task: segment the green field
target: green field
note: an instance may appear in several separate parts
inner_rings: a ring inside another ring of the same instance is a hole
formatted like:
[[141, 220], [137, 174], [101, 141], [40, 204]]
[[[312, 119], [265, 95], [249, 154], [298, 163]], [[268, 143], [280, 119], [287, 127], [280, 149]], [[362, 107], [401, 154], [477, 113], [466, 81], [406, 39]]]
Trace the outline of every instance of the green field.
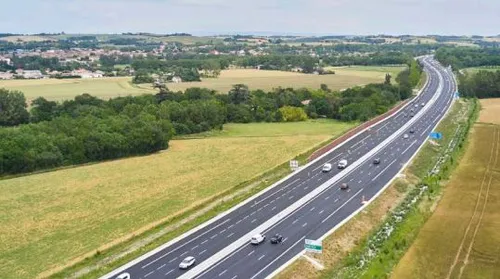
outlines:
[[500, 144], [500, 125], [476, 124], [472, 130], [470, 137], [470, 142], [464, 157], [448, 182], [443, 196], [433, 214], [420, 231], [417, 238], [393, 272], [392, 278], [500, 278], [500, 256], [499, 252], [500, 230], [499, 214], [500, 210], [500, 162], [499, 158]]
[[500, 66], [485, 66], [481, 67], [473, 67], [464, 69], [465, 71], [469, 73], [474, 74], [480, 71], [480, 70], [489, 71], [496, 71], [500, 70]]
[[67, 263], [81, 260], [97, 249], [101, 249], [129, 238], [132, 234], [136, 235], [158, 224], [250, 179], [339, 134], [355, 125], [328, 120], [298, 123], [231, 124], [216, 136], [198, 139], [172, 140], [169, 150], [148, 156], [130, 158], [8, 179], [0, 181], [0, 260], [0, 278], [34, 278], [40, 273], [55, 269]]
[[[319, 88], [322, 83], [327, 84], [331, 89], [339, 90], [358, 85], [384, 82], [385, 72], [389, 72], [394, 76], [405, 67], [360, 67], [353, 67], [335, 68], [336, 75], [309, 75], [289, 72], [246, 69], [223, 70], [219, 78], [213, 79], [205, 79], [201, 82], [171, 83], [167, 85], [171, 90], [177, 91], [192, 87], [207, 87], [225, 93], [231, 89], [232, 85], [240, 83], [248, 85], [252, 89], [270, 90], [280, 86], [298, 88], [302, 87], [313, 88]], [[137, 86], [131, 84], [131, 77], [118, 77], [116, 78], [84, 79], [68, 80], [49, 79], [39, 80], [14, 80], [0, 81], [0, 88], [4, 87], [8, 89], [23, 91], [28, 101], [41, 96], [51, 100], [59, 100], [70, 99], [79, 94], [86, 93], [103, 98], [109, 98], [119, 96], [147, 94], [157, 93], [149, 83]]]

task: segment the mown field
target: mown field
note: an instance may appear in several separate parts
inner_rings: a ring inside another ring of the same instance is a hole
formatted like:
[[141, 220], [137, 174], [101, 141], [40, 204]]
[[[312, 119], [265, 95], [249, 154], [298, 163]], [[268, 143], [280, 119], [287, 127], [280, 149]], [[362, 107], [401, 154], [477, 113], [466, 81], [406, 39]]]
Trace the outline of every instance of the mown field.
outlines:
[[[347, 88], [357, 85], [372, 83], [383, 82], [386, 72], [390, 72], [395, 77], [404, 67], [346, 67], [342, 68], [335, 68], [336, 75], [309, 75], [289, 72], [256, 70], [252, 69], [238, 69], [222, 71], [220, 77], [215, 79], [205, 79], [200, 82], [189, 82], [174, 84], [168, 84], [169, 89], [176, 91], [192, 87], [207, 87], [225, 93], [231, 89], [232, 85], [240, 83], [248, 85], [252, 89], [270, 90], [280, 86], [298, 88], [302, 87], [313, 88], [319, 88], [322, 83], [326, 84], [332, 89], [338, 90]], [[51, 79], [39, 80], [16, 80], [0, 81], [0, 88], [4, 87], [8, 89], [23, 91], [28, 101], [40, 96], [52, 100], [70, 99], [79, 94], [86, 93], [104, 98], [129, 95], [151, 94], [157, 92], [148, 84], [136, 86], [130, 83], [131, 77], [119, 77], [117, 78], [62, 80]]]
[[199, 204], [218, 194], [254, 177], [339, 134], [354, 125], [325, 120], [293, 123], [234, 124], [226, 125], [226, 130], [212, 137], [184, 140], [172, 140], [169, 150], [152, 155], [119, 160], [8, 179], [0, 180], [0, 278], [33, 278], [42, 272], [56, 268], [70, 261], [80, 259], [87, 253], [111, 243], [115, 243]]
[[466, 68], [465, 71], [472, 74], [479, 72], [480, 70], [489, 71], [495, 71], [500, 70], [500, 66], [484, 66], [482, 67], [476, 67]]
[[[433, 214], [420, 231], [416, 240], [394, 270], [391, 278], [500, 278], [500, 224], [499, 220], [500, 204], [500, 125], [477, 123], [473, 128], [469, 137], [470, 142], [463, 158], [447, 184], [443, 196]], [[479, 122], [499, 121], [488, 112], [499, 114], [499, 106], [490, 106], [481, 111]], [[489, 104], [493, 100], [483, 100], [482, 104]]]
[[491, 99], [484, 99], [480, 100], [481, 106], [482, 109], [478, 119], [478, 122], [496, 124], [500, 125], [500, 119], [499, 115], [500, 111], [500, 98], [493, 98]]

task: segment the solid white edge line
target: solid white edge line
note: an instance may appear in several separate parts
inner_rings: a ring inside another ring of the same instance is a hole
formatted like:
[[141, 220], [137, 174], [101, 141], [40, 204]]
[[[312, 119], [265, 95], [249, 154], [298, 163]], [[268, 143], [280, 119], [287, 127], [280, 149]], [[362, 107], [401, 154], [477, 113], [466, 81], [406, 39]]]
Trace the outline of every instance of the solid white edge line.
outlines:
[[413, 100], [410, 99], [407, 103], [387, 117], [378, 121], [375, 123], [363, 129], [357, 133], [346, 139], [331, 149], [305, 165], [298, 170], [291, 173], [275, 183], [243, 201], [224, 212], [199, 225], [164, 244], [121, 266], [98, 278], [103, 279], [110, 278], [117, 275], [131, 267], [172, 245], [194, 233], [214, 223], [234, 211], [250, 202], [261, 195], [275, 188], [286, 180], [319, 161], [341, 147], [354, 138], [370, 129], [376, 125], [393, 118], [400, 112], [405, 109], [415, 101], [426, 88], [429, 83], [429, 79], [427, 79], [424, 85]]
[[[412, 162], [414, 158], [425, 145], [427, 140], [424, 139], [423, 143], [419, 147], [409, 160], [403, 165], [401, 169], [386, 185], [361, 207], [339, 223], [329, 231], [318, 239], [320, 241], [324, 240], [325, 238], [329, 236], [339, 228], [346, 223], [355, 216], [366, 207], [389, 187], [403, 170]], [[303, 250], [296, 255], [277, 269], [268, 275], [265, 279], [270, 279], [277, 275], [290, 265], [296, 260], [304, 254], [305, 254], [305, 250]], [[436, 124], [433, 129], [437, 127], [446, 116], [453, 105], [455, 98], [452, 103], [447, 109], [445, 113], [442, 117]], [[455, 83], [455, 89], [457, 86], [456, 81]], [[454, 74], [452, 76], [455, 81]]]

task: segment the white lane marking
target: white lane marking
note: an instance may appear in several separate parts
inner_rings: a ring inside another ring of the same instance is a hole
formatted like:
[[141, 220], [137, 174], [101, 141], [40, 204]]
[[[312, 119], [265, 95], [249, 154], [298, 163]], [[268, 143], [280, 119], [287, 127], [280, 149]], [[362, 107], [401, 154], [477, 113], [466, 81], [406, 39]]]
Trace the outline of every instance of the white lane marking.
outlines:
[[354, 152], [360, 148], [364, 146], [364, 144], [361, 145], [350, 152]]
[[201, 234], [191, 239], [185, 243], [173, 249], [157, 258], [148, 263], [141, 267], [143, 269], [152, 264], [156, 262], [170, 254], [178, 250], [188, 244], [216, 229], [220, 226], [230, 221], [230, 219], [226, 219], [225, 221]]
[[314, 207], [313, 207], [309, 210], [312, 211], [316, 208]]
[[412, 144], [409, 145], [411, 146], [407, 146], [409, 147], [405, 149], [401, 154], [402, 155], [406, 153], [417, 141], [418, 140], [414, 140]]
[[371, 176], [371, 172], [370, 173], [369, 171], [368, 176]]
[[[171, 263], [177, 260], [177, 257], [174, 258], [167, 262], [170, 263]], [[193, 250], [192, 248], [191, 250]]]
[[372, 179], [372, 183], [374, 181], [388, 169], [396, 160], [395, 158], [390, 164], [389, 164], [379, 173]]
[[328, 196], [324, 198], [326, 199], [324, 200], [327, 200], [331, 197], [329, 196]]
[[361, 169], [360, 174], [363, 174], [364, 171], [363, 172]]
[[334, 212], [329, 215], [324, 219], [323, 218], [322, 223], [326, 222], [328, 219], [341, 209], [348, 203], [358, 195], [363, 189], [363, 188], [359, 190], [357, 190], [359, 191], [355, 194], [343, 204], [337, 208]]
[[258, 219], [254, 219], [250, 222], [253, 223]]
[[202, 245], [206, 243], [207, 241], [208, 243], [208, 240], [204, 240], [201, 244]]
[[231, 237], [231, 236], [235, 234], [233, 233], [232, 233], [228, 235], [227, 238]]
[[263, 207], [261, 207], [257, 209], [257, 212], [263, 209], [261, 208]]
[[333, 158], [327, 161], [328, 163], [343, 155], [343, 153], [341, 153], [339, 154]]
[[334, 203], [338, 202], [339, 199], [338, 198], [334, 200]]
[[252, 254], [256, 251], [254, 250], [253, 249], [250, 253], [249, 252], [247, 256], [253, 255]]
[[210, 239], [214, 239], [213, 238], [217, 237], [217, 234], [213, 235]]
[[173, 272], [175, 269], [173, 269], [171, 270], [165, 274], [165, 276]]
[[180, 255], [181, 257], [187, 254], [188, 252], [187, 251], [185, 252]]
[[361, 184], [362, 182], [362, 180], [360, 180], [359, 179], [358, 184]]
[[236, 275], [231, 278], [231, 279], [235, 279], [239, 276]]
[[303, 224], [302, 227], [303, 227], [307, 226], [307, 222]]
[[431, 128], [432, 124], [430, 125], [419, 135], [422, 136], [426, 133], [429, 128]]
[[154, 273], [154, 271], [152, 271], [146, 274], [145, 274], [144, 278], [145, 276], [145, 278]]
[[206, 252], [206, 249], [202, 251], [198, 254], [201, 255]]
[[223, 234], [226, 230], [227, 229], [224, 229], [220, 231], [219, 234]]
[[351, 182], [355, 179], [353, 178], [352, 178], [348, 181]]
[[293, 247], [299, 243], [301, 243], [305, 237], [306, 236], [304, 236], [295, 243], [284, 252], [280, 255], [277, 257], [262, 269], [258, 272], [252, 277], [249, 279], [254, 279], [256, 277], [261, 273], [275, 262], [285, 254], [289, 252]]
[[321, 210], [319, 213], [319, 215], [323, 213], [324, 211], [325, 210]]
[[306, 190], [310, 187], [308, 186], [304, 188]]
[[244, 220], [250, 217], [247, 215], [242, 219]]
[[260, 256], [258, 259], [259, 261], [266, 256], [264, 255]]
[[391, 122], [387, 122], [387, 123], [383, 125], [383, 126], [376, 130], [378, 132], [389, 124]]
[[199, 247], [199, 245], [197, 245], [192, 248], [190, 249], [193, 250]]
[[322, 177], [320, 177], [316, 180], [319, 181], [323, 180], [322, 179]]
[[227, 272], [227, 269], [223, 271], [218, 275], [221, 276]]
[[290, 200], [294, 198], [294, 196], [290, 196], [289, 199]]
[[285, 189], [298, 181], [300, 181], [300, 178], [297, 178], [285, 186], [279, 189], [275, 192], [267, 196], [261, 200], [255, 202], [250, 206], [253, 207], [261, 203], [269, 198], [273, 196], [279, 192]]
[[241, 219], [237, 221], [236, 224], [238, 224], [243, 221]]
[[230, 226], [227, 228], [230, 229], [235, 226], [234, 225], [234, 224]]
[[255, 211], [251, 213], [250, 216], [254, 215], [256, 212]]
[[297, 219], [293, 221], [292, 224], [294, 224], [299, 220]]
[[161, 269], [167, 265], [165, 264], [161, 265], [161, 266], [157, 268], [157, 270]]
[[268, 204], [270, 203], [266, 204], [261, 208], [264, 208], [270, 205]]
[[275, 206], [271, 209], [272, 211], [276, 209], [276, 206]]

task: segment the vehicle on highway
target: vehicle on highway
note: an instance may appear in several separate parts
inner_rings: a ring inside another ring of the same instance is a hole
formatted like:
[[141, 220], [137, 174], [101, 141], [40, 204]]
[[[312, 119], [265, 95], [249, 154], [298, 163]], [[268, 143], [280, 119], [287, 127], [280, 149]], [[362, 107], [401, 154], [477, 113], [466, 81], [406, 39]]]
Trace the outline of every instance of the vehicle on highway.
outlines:
[[257, 234], [251, 237], [251, 244], [256, 245], [257, 245], [265, 241], [266, 236], [265, 235]]
[[409, 130], [409, 133], [413, 134], [415, 131], [413, 128]]
[[379, 158], [375, 158], [373, 162], [373, 164], [376, 164], [374, 165], [380, 164], [380, 159]]
[[418, 106], [418, 104], [415, 104], [415, 108], [419, 107]]
[[425, 105], [424, 101], [423, 103], [422, 101], [421, 106], [424, 107]]
[[187, 256], [179, 265], [179, 268], [182, 269], [187, 269], [194, 265], [195, 263], [195, 258], [191, 256]]
[[129, 279], [131, 278], [129, 273], [125, 273], [127, 272], [123, 273], [117, 276], [116, 279]]
[[279, 234], [277, 234], [271, 238], [271, 243], [274, 244], [282, 243], [283, 239], [283, 236]]
[[332, 167], [333, 166], [329, 163], [327, 163], [323, 165], [322, 172], [327, 172], [331, 171]]
[[408, 134], [404, 134], [403, 138], [406, 139], [410, 138], [409, 137], [409, 135]]
[[410, 118], [414, 116], [414, 114], [412, 112], [410, 115]]
[[343, 159], [339, 161], [338, 166], [339, 169], [343, 169], [343, 168], [347, 167], [348, 163], [347, 160]]
[[347, 183], [343, 183], [340, 185], [340, 189], [343, 190], [345, 190], [349, 188], [349, 185]]

